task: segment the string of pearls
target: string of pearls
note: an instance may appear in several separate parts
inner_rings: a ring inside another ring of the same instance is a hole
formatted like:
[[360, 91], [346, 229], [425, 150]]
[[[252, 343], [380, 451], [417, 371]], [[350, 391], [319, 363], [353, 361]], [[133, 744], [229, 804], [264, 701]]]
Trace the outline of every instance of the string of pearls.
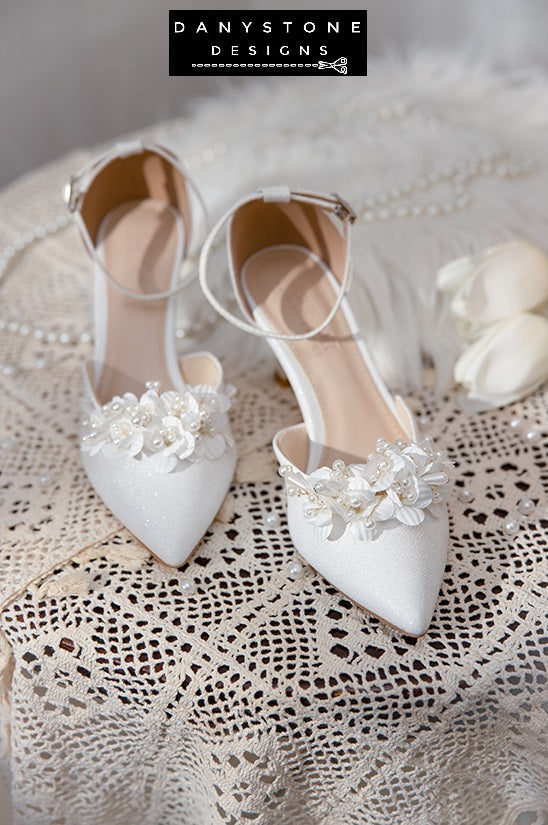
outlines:
[[[370, 196], [359, 202], [356, 210], [361, 218], [366, 221], [381, 221], [392, 218], [442, 217], [466, 208], [471, 201], [470, 184], [480, 176], [495, 176], [502, 179], [514, 178], [532, 172], [536, 166], [531, 160], [503, 150], [499, 150], [481, 154], [453, 164], [448, 164], [380, 193]], [[409, 203], [410, 197], [419, 193], [428, 193], [434, 188], [444, 183], [449, 187], [452, 197], [442, 202], [419, 203]]]

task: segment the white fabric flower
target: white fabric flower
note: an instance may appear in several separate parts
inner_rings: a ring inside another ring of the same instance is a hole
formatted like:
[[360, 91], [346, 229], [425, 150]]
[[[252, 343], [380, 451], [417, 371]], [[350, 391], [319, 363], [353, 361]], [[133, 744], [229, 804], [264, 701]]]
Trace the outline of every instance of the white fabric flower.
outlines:
[[152, 470], [159, 473], [171, 472], [182, 462], [217, 458], [233, 445], [227, 415], [235, 391], [229, 387], [221, 391], [206, 385], [187, 386], [184, 391], [168, 391], [160, 395], [158, 382], [148, 382], [150, 387], [139, 399], [132, 393], [117, 396], [101, 407], [94, 407], [82, 420], [81, 448], [93, 455], [100, 452], [109, 459], [132, 458], [147, 462]]
[[342, 461], [335, 462], [333, 468], [323, 467], [308, 475], [293, 468], [283, 469], [289, 495], [302, 498], [304, 517], [318, 528], [329, 528], [327, 538], [333, 540], [340, 537], [348, 528], [358, 540], [370, 540], [376, 538], [382, 530], [396, 523], [414, 526], [423, 522], [427, 509], [435, 516], [441, 515], [442, 502], [446, 500], [451, 489], [448, 471], [450, 464], [445, 453], [433, 450], [431, 439], [424, 439], [421, 444], [400, 441], [393, 445], [379, 439], [377, 451], [365, 464], [344, 465]]

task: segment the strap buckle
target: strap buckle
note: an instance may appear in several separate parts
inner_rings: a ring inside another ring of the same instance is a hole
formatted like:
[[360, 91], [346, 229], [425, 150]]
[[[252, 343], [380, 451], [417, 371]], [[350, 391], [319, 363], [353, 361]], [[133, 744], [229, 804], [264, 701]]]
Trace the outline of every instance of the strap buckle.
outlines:
[[335, 214], [341, 221], [348, 220], [352, 225], [357, 219], [357, 214], [350, 204], [337, 193], [333, 191], [332, 196], [336, 202], [334, 209]]
[[76, 211], [79, 197], [79, 193], [76, 187], [76, 179], [74, 176], [70, 176], [69, 181], [65, 185], [63, 189], [63, 200], [67, 207], [68, 211], [72, 213]]

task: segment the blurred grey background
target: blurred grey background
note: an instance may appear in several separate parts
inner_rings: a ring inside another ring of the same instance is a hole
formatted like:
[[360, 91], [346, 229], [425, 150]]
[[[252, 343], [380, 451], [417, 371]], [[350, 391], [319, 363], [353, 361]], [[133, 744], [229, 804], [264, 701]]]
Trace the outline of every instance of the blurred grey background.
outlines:
[[[199, 4], [190, 5], [172, 0], [0, 0], [0, 187], [33, 168], [80, 146], [90, 146], [125, 133], [185, 114], [198, 95], [215, 95], [237, 79], [223, 78], [168, 78], [168, 8], [198, 8]], [[301, 0], [297, 7], [304, 9], [332, 8], [367, 9], [369, 54], [379, 55], [387, 51], [411, 52], [424, 47], [482, 57], [501, 69], [548, 68], [548, 0], [368, 0], [344, 3], [337, 0]], [[240, 2], [207, 2], [210, 9], [271, 9], [273, 0]], [[0, 825], [11, 823], [9, 795], [6, 778], [0, 774]], [[275, 3], [277, 9], [292, 9], [295, 3]]]
[[[79, 146], [91, 146], [124, 133], [185, 114], [195, 96], [217, 94], [227, 85], [247, 79], [215, 78], [169, 78], [168, 73], [168, 8], [199, 8], [199, 4], [190, 5], [172, 0], [23, 0], [0, 0], [0, 186], [33, 168]], [[425, 46], [482, 56], [501, 68], [547, 67], [548, 0], [374, 0], [342, 3], [303, 0], [298, 8], [368, 8], [369, 53], [374, 56], [386, 51], [409, 51]], [[228, 2], [208, 2], [210, 9], [269, 9], [273, 2]], [[279, 3], [275, 8], [292, 9], [293, 3]]]

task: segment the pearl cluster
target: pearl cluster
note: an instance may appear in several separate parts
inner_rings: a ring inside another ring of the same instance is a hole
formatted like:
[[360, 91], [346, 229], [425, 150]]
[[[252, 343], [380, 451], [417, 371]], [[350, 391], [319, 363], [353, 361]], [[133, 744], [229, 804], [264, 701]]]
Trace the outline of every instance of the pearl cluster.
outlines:
[[101, 407], [94, 407], [82, 421], [81, 448], [92, 457], [100, 453], [109, 459], [134, 458], [145, 461], [152, 470], [159, 473], [172, 472], [182, 460], [196, 461], [202, 458], [215, 459], [222, 455], [233, 443], [226, 414], [232, 403], [233, 388], [228, 387], [221, 391], [205, 385], [187, 386], [183, 392], [169, 391], [160, 394], [160, 381], [150, 381], [146, 383], [147, 390], [139, 399], [132, 393], [117, 396]]
[[358, 539], [373, 539], [394, 520], [407, 525], [419, 525], [424, 519], [426, 509], [439, 516], [441, 503], [448, 497], [451, 487], [448, 471], [451, 466], [444, 451], [434, 451], [432, 441], [428, 436], [419, 443], [398, 439], [393, 445], [381, 438], [377, 439], [376, 452], [370, 454], [365, 464], [346, 465], [342, 460], [334, 461], [332, 468], [322, 467], [308, 475], [289, 465], [283, 465], [278, 472], [285, 478], [289, 497], [301, 497], [305, 503], [303, 510], [304, 517], [317, 526], [344, 529], [348, 526]]

